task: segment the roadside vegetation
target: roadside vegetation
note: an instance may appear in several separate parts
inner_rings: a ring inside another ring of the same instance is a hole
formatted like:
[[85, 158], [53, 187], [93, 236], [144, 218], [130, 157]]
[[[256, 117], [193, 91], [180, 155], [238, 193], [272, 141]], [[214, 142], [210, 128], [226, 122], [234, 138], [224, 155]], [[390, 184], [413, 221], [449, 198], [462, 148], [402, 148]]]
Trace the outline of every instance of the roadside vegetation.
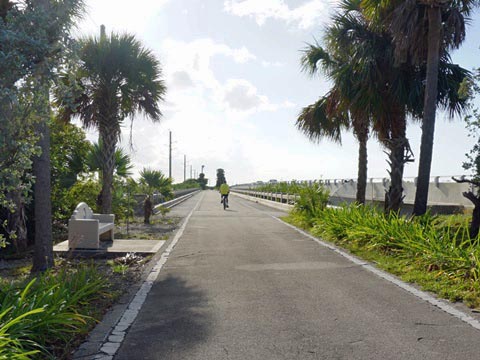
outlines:
[[328, 193], [320, 187], [299, 192], [300, 198], [293, 210], [285, 220], [290, 223], [306, 230], [312, 234], [346, 249], [358, 256], [374, 263], [379, 267], [400, 277], [405, 281], [417, 284], [424, 290], [431, 291], [451, 301], [462, 301], [467, 305], [474, 308], [480, 307], [480, 237], [470, 238], [469, 227], [469, 217], [464, 215], [434, 216], [428, 213], [417, 217], [402, 216], [395, 213], [385, 214], [382, 210], [366, 205], [352, 204], [334, 208], [327, 207]]
[[300, 193], [301, 189], [308, 188], [310, 184], [307, 182], [297, 181], [293, 180], [289, 182], [282, 182], [262, 184], [254, 187], [254, 190], [263, 192], [280, 193], [286, 194], [297, 195]]
[[61, 359], [66, 357], [95, 324], [97, 319], [102, 315], [101, 311], [116, 298], [116, 294], [110, 291], [106, 277], [93, 266], [81, 266], [69, 267], [64, 265], [59, 271], [48, 271], [37, 277], [11, 282], [2, 281], [0, 285], [0, 324], [0, 359]]
[[187, 180], [181, 183], [175, 184], [173, 184], [173, 190], [178, 190], [195, 189], [200, 188], [200, 186], [199, 182], [195, 179], [187, 179]]

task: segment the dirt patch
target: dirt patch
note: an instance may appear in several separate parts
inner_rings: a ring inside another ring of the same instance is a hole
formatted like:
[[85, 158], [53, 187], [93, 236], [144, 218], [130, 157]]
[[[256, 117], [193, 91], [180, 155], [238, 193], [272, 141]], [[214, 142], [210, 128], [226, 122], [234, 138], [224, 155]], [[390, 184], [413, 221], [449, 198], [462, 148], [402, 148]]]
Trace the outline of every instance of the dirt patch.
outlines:
[[168, 239], [169, 234], [176, 229], [181, 218], [177, 217], [172, 217], [156, 218], [152, 220], [150, 224], [144, 224], [141, 218], [139, 217], [131, 222], [125, 222], [116, 226], [115, 238], [120, 239], [151, 239], [164, 240]]

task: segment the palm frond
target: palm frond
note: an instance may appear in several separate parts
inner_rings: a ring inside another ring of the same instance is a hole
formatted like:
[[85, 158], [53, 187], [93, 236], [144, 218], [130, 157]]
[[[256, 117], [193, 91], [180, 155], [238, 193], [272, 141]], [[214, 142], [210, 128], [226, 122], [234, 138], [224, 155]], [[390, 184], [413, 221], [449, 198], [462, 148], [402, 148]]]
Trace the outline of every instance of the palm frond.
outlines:
[[73, 73], [65, 74], [62, 78], [64, 88], [69, 89], [70, 93], [57, 94], [60, 117], [66, 120], [78, 116], [86, 127], [94, 127], [108, 129], [115, 132], [116, 137], [120, 137], [120, 127], [123, 121], [127, 118], [133, 119], [134, 114], [140, 113], [155, 122], [160, 120], [162, 114], [159, 107], [159, 102], [163, 100], [166, 92], [165, 82], [160, 78], [162, 74], [160, 64], [152, 52], [146, 48], [131, 34], [120, 34], [112, 33], [107, 38], [94, 37], [87, 37], [79, 40], [79, 55], [81, 62]]
[[[132, 173], [133, 165], [131, 161], [131, 158], [125, 150], [121, 148], [116, 148], [114, 155], [115, 159], [114, 172], [117, 176], [124, 178], [129, 177]], [[90, 172], [102, 171], [103, 157], [103, 147], [101, 143], [93, 143], [90, 151], [87, 156], [87, 160], [86, 162]]]
[[321, 63], [321, 68], [326, 70], [333, 66], [334, 62], [326, 51], [317, 43], [315, 44], [307, 44], [306, 48], [302, 50], [301, 65], [302, 71], [312, 75], [316, 74], [319, 70], [319, 63]]
[[335, 93], [333, 92], [326, 96], [322, 97], [314, 103], [302, 109], [296, 122], [296, 127], [309, 138], [312, 142], [320, 142], [321, 140], [326, 138], [341, 144], [341, 131], [349, 128], [348, 114], [340, 109], [338, 98], [335, 98]]

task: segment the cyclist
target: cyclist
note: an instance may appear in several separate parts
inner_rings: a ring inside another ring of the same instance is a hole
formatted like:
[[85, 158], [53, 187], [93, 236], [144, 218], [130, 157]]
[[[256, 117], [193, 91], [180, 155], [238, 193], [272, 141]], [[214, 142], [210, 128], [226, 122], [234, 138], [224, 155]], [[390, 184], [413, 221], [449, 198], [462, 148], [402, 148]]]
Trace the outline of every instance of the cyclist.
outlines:
[[220, 185], [220, 189], [219, 189], [221, 196], [221, 203], [225, 202], [227, 208], [229, 207], [228, 204], [228, 197], [230, 189], [229, 188], [228, 184], [224, 183]]

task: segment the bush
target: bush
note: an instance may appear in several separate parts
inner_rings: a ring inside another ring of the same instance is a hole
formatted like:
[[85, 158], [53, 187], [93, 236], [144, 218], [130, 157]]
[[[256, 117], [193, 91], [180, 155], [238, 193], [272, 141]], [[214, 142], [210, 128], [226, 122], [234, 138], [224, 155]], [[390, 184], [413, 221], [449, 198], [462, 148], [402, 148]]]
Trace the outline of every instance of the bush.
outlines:
[[82, 267], [74, 271], [63, 270], [58, 273], [48, 272], [26, 283], [3, 285], [0, 289], [0, 358], [14, 359], [41, 358], [54, 358], [54, 354], [68, 352], [74, 335], [86, 334], [90, 327], [95, 321], [91, 316], [95, 310], [95, 301], [101, 297], [105, 288], [106, 280], [101, 277], [94, 267]]
[[297, 189], [297, 194], [299, 197], [296, 201], [293, 211], [293, 214], [304, 220], [307, 227], [312, 226], [314, 221], [325, 209], [328, 203], [329, 193], [321, 183], [315, 182], [310, 186], [299, 186]]
[[68, 221], [74, 209], [75, 209], [79, 202], [85, 202], [91, 207], [94, 212], [98, 212], [97, 205], [97, 197], [101, 190], [101, 184], [96, 179], [90, 178], [86, 178], [75, 183], [70, 189], [66, 190], [62, 202], [63, 207], [57, 211], [55, 213], [59, 220]]
[[173, 186], [173, 190], [180, 190], [193, 189], [200, 188], [200, 185], [196, 179], [189, 179], [184, 182], [171, 185]]

